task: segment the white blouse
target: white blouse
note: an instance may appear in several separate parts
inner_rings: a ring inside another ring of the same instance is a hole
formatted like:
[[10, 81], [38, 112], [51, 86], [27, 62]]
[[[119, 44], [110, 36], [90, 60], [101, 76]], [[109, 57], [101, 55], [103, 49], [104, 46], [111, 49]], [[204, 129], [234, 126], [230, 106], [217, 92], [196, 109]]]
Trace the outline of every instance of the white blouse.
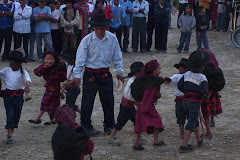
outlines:
[[[30, 21], [32, 13], [32, 7], [25, 5], [24, 9], [22, 10], [21, 6], [16, 6], [14, 14], [14, 20], [13, 31], [19, 33], [31, 33]], [[23, 15], [21, 17], [19, 14], [19, 13]]]

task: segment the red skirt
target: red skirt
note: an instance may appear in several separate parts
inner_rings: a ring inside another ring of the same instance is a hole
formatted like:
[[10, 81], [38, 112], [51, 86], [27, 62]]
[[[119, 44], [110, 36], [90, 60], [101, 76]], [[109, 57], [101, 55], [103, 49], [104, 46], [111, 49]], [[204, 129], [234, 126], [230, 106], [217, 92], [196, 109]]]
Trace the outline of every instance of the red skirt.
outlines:
[[[208, 92], [207, 98], [203, 99], [201, 107], [201, 110], [204, 118], [207, 119], [209, 118], [207, 117], [213, 117], [217, 115], [222, 113], [222, 108], [220, 100], [221, 97], [220, 96], [217, 91], [214, 91], [210, 92]], [[210, 97], [209, 95], [211, 93]]]
[[55, 112], [56, 110], [60, 105], [60, 90], [59, 88], [55, 89], [57, 88], [46, 88], [46, 90], [44, 94], [43, 98], [41, 102], [41, 109], [39, 110], [43, 111], [50, 112]]

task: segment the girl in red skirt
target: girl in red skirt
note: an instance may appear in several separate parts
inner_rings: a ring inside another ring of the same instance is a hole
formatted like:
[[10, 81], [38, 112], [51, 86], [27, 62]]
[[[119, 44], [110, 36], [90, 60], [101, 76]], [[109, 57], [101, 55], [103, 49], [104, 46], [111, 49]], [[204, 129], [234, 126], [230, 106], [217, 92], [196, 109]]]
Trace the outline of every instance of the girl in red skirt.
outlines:
[[[133, 148], [134, 151], [140, 150], [144, 150], [144, 146], [143, 148], [139, 143], [140, 136], [142, 132], [146, 132], [149, 134], [154, 134], [154, 141], [153, 146], [156, 147], [160, 147], [166, 145], [163, 141], [158, 141], [159, 132], [163, 131], [164, 129], [161, 118], [156, 109], [155, 106], [157, 103], [157, 101], [160, 97], [160, 85], [164, 82], [162, 78], [159, 77], [160, 71], [160, 66], [157, 60], [151, 60], [151, 61], [147, 63], [144, 67], [143, 72], [143, 76], [135, 79], [136, 80], [132, 83], [139, 84], [135, 86], [137, 87], [135, 88], [141, 88], [141, 89], [137, 91], [141, 98], [141, 100], [140, 101], [137, 97], [133, 99], [137, 100], [136, 104], [138, 108], [136, 115], [135, 134], [135, 142]], [[136, 89], [133, 88], [134, 84], [131, 86], [133, 97], [136, 90]]]
[[49, 122], [44, 123], [44, 125], [49, 125], [55, 122], [53, 121], [54, 117], [54, 114], [56, 110], [60, 105], [60, 82], [62, 82], [66, 80], [66, 67], [65, 63], [63, 63], [59, 62], [59, 59], [57, 55], [58, 54], [53, 51], [46, 51], [44, 54], [44, 64], [39, 66], [39, 67], [34, 70], [35, 75], [39, 76], [39, 77], [43, 76], [43, 77], [46, 82], [47, 83], [43, 86], [47, 88], [46, 89], [43, 98], [41, 102], [41, 106], [40, 111], [36, 118], [33, 120], [29, 120], [29, 122], [35, 124], [39, 124], [41, 123], [41, 119], [40, 119], [45, 112], [48, 112], [51, 121]]
[[[207, 77], [208, 81], [208, 91], [207, 95], [203, 100], [202, 102], [201, 109], [205, 123], [207, 132], [204, 134], [205, 139], [211, 140], [212, 138], [212, 133], [210, 129], [210, 127], [214, 127], [215, 126], [214, 117], [217, 115], [222, 113], [222, 108], [220, 100], [221, 96], [219, 95], [218, 91], [222, 90], [225, 84], [225, 80], [223, 74], [221, 70], [218, 66], [218, 63], [213, 53], [207, 50], [201, 49], [202, 52], [207, 52], [210, 56], [209, 62], [208, 63], [203, 72], [203, 74]], [[210, 122], [210, 118], [211, 116], [211, 120]]]

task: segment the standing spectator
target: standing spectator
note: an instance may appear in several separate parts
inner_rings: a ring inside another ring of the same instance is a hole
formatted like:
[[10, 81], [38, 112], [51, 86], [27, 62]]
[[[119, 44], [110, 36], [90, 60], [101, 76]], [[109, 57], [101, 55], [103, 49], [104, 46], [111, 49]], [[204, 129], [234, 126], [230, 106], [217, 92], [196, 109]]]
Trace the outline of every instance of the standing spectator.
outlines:
[[172, 7], [171, 0], [165, 0], [165, 3], [168, 5], [169, 9], [168, 22], [168, 29], [172, 29], [171, 24], [171, 11]]
[[125, 12], [124, 8], [119, 4], [119, 0], [114, 0], [114, 3], [111, 9], [112, 11], [112, 17], [111, 19], [112, 23], [110, 25], [110, 32], [115, 33], [116, 33], [117, 38], [119, 43], [120, 48], [122, 49], [121, 41], [122, 35], [122, 31], [123, 21], [126, 13]]
[[20, 48], [22, 43], [23, 43], [23, 47], [25, 54], [24, 60], [25, 58], [26, 62], [28, 58], [28, 45], [31, 31], [30, 22], [32, 13], [32, 9], [31, 7], [26, 5], [26, 0], [21, 0], [19, 1], [21, 5], [15, 7], [14, 18], [14, 23], [13, 27], [14, 35], [14, 49], [16, 49]]
[[3, 38], [5, 42], [4, 51], [4, 53], [2, 55], [2, 60], [4, 61], [8, 60], [9, 56], [9, 54], [11, 47], [12, 36], [13, 24], [13, 5], [12, 3], [8, 3], [8, 0], [3, 0], [3, 4], [0, 4], [1, 9], [0, 10], [0, 52], [2, 48]]
[[199, 0], [199, 6], [203, 6], [205, 8], [206, 12], [207, 16], [208, 14], [208, 18], [210, 15], [210, 11], [211, 1], [213, 0]]
[[129, 30], [131, 25], [131, 21], [132, 7], [132, 2], [129, 0], [122, 0], [124, 1], [120, 4], [124, 7], [126, 14], [126, 15], [123, 22], [123, 33], [124, 37], [123, 42], [123, 51], [124, 53], [128, 53], [128, 52], [127, 48], [128, 50], [129, 40]]
[[[226, 30], [227, 32], [229, 25], [231, 19], [231, 27], [232, 25], [231, 30], [232, 32], [234, 28], [234, 25], [236, 26], [237, 21], [238, 19], [239, 13], [237, 10], [236, 15], [236, 20], [235, 25], [234, 22], [234, 13], [235, 15], [234, 10], [235, 9], [231, 7], [233, 6], [232, 3], [233, 0], [227, 0], [227, 8], [228, 6], [226, 17], [226, 25], [225, 32]], [[236, 4], [240, 2], [237, 0], [234, 1]], [[238, 6], [237, 9], [238, 11], [240, 8], [240, 6]], [[230, 18], [230, 13], [231, 15], [232, 18]]]
[[[28, 59], [29, 62], [35, 62], [33, 54], [34, 54], [34, 47], [36, 39], [35, 28], [35, 19], [33, 17], [33, 13], [31, 16], [30, 26], [31, 26], [30, 42], [29, 56]], [[36, 0], [30, 0], [29, 2], [29, 6], [33, 7], [32, 8], [32, 13], [33, 11], [33, 9], [37, 7], [38, 5], [38, 1]]]
[[226, 0], [218, 0], [218, 9], [217, 24], [217, 31], [224, 30], [225, 30], [225, 29], [226, 23], [225, 25], [226, 17], [227, 8], [226, 4], [227, 6]]
[[77, 37], [78, 30], [79, 18], [79, 14], [78, 10], [74, 9], [73, 6], [73, 1], [71, 0], [66, 0], [66, 2], [65, 2], [67, 7], [62, 10], [60, 19], [61, 17], [60, 23], [61, 21], [61, 25], [64, 29], [63, 40], [63, 52], [65, 52], [67, 50], [68, 46], [69, 43], [71, 48], [75, 48], [76, 47]]
[[[94, 6], [87, 0], [88, 1], [89, 11], [89, 16], [88, 21], [92, 20], [91, 19], [92, 14], [94, 10]], [[88, 33], [91, 33], [92, 29], [91, 30], [91, 26], [88, 22]]]
[[218, 4], [218, 0], [211, 0], [210, 16], [209, 18], [211, 21], [211, 30], [212, 30], [216, 29], [217, 17]]
[[192, 7], [194, 15], [195, 17], [197, 14], [197, 7], [198, 3], [197, 5], [198, 1], [196, 0], [188, 0], [188, 4], [192, 5]]
[[37, 47], [37, 53], [39, 60], [40, 64], [41, 63], [43, 62], [42, 45], [42, 37], [44, 40], [46, 49], [48, 50], [46, 51], [53, 51], [51, 34], [50, 31], [50, 26], [51, 10], [49, 7], [45, 6], [45, 0], [39, 0], [39, 6], [34, 9], [33, 12], [33, 16], [35, 20], [35, 28]]
[[155, 46], [156, 52], [162, 52], [167, 53], [167, 45], [168, 27], [168, 23], [169, 7], [165, 2], [164, 4], [164, 0], [159, 0], [159, 4], [155, 6], [154, 13], [155, 11]]
[[146, 52], [146, 32], [147, 26], [146, 21], [146, 17], [149, 12], [149, 4], [147, 1], [143, 0], [137, 0], [133, 2], [133, 15], [134, 19], [133, 19], [132, 44], [133, 52], [137, 52], [139, 44], [139, 34], [140, 36], [140, 48], [141, 52]]
[[192, 30], [195, 26], [196, 25], [196, 21], [194, 15], [192, 15], [192, 7], [191, 5], [187, 5], [186, 8], [185, 12], [180, 16], [179, 21], [179, 25], [181, 29], [181, 33], [180, 44], [178, 48], [177, 47], [178, 53], [182, 53], [181, 52], [183, 48], [185, 42], [185, 45], [184, 52], [188, 52], [189, 48], [190, 41], [192, 32]]
[[147, 51], [150, 51], [152, 44], [152, 38], [153, 32], [155, 28], [155, 18], [154, 11], [155, 5], [157, 5], [159, 3], [158, 0], [150, 0], [148, 1], [149, 5], [148, 21], [147, 24]]
[[[185, 10], [186, 6], [187, 3], [188, 5], [188, 0], [179, 0], [179, 7], [178, 20], [179, 20], [180, 17]], [[179, 24], [178, 26], [178, 21], [177, 21], [178, 28], [180, 28]]]
[[74, 8], [76, 8], [79, 12], [80, 19], [78, 28], [79, 30], [79, 32], [77, 36], [77, 46], [73, 48], [75, 48], [78, 47], [81, 41], [88, 33], [88, 23], [89, 9], [88, 4], [84, 1], [86, 0], [78, 0], [78, 3], [74, 4]]
[[209, 46], [207, 36], [207, 31], [209, 28], [209, 19], [205, 9], [203, 6], [199, 6], [199, 12], [200, 12], [196, 17], [196, 33], [198, 49], [202, 48], [202, 43], [204, 44], [204, 48], [208, 50], [209, 50]]
[[54, 51], [60, 55], [60, 54], [62, 50], [62, 38], [61, 31], [59, 26], [60, 14], [59, 10], [56, 9], [56, 4], [55, 0], [50, 0], [48, 3], [48, 5], [51, 9], [51, 15], [50, 22], [51, 34], [53, 47]]
[[94, 10], [92, 14], [98, 14], [99, 12], [103, 12], [104, 0], [97, 0], [94, 6]]

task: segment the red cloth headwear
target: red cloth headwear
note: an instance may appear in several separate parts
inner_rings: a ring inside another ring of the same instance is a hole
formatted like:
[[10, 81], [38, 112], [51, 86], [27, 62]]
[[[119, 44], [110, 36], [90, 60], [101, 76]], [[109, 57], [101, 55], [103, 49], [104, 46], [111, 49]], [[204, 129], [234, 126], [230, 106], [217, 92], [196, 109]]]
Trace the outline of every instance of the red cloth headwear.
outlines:
[[143, 71], [144, 73], [142, 74], [147, 75], [151, 75], [155, 69], [159, 66], [159, 62], [158, 64], [157, 60], [154, 59], [150, 61], [145, 64]]

